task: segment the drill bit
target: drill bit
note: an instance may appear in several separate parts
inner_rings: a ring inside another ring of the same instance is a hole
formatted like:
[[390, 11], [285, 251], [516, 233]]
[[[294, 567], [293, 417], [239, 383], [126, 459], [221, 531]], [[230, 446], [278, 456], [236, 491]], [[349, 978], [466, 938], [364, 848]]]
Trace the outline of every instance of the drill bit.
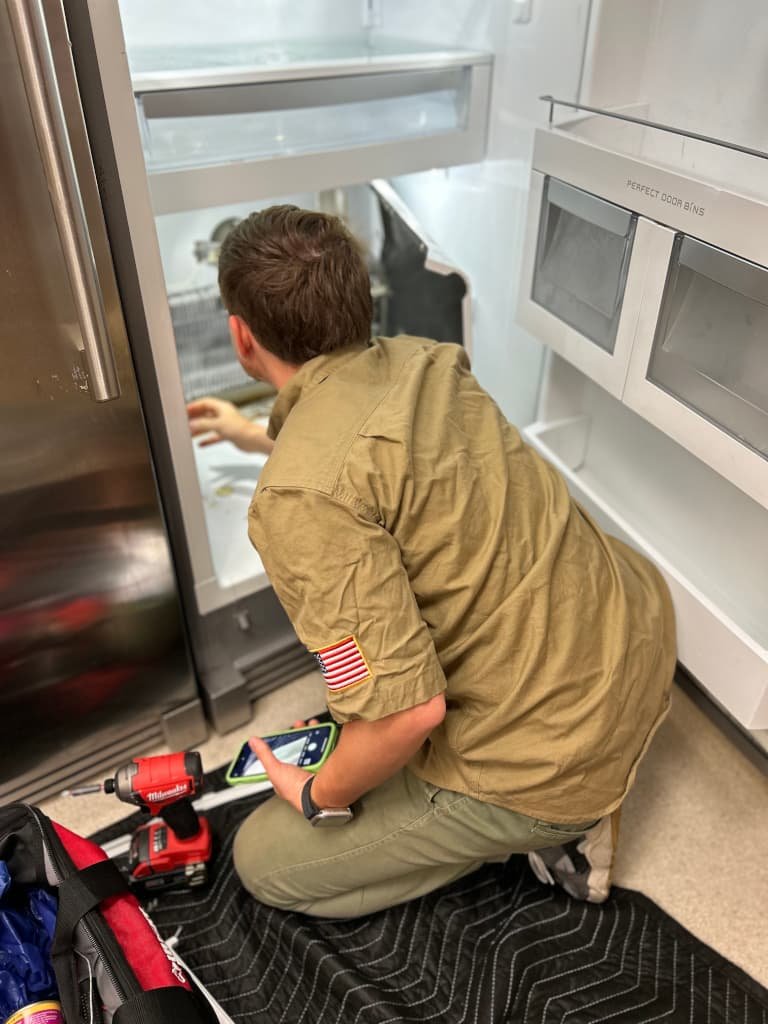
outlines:
[[95, 783], [64, 790], [61, 794], [63, 796], [79, 796], [103, 792], [103, 783]]

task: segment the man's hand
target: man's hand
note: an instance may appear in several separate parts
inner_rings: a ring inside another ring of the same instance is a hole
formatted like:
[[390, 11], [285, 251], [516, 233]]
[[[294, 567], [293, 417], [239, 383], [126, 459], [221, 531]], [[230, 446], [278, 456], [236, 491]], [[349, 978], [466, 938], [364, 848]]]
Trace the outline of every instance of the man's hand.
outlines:
[[[366, 792], [385, 781], [406, 764], [429, 735], [443, 720], [446, 709], [444, 694], [442, 693], [423, 703], [374, 721], [355, 720], [347, 723], [341, 731], [337, 745], [316, 775], [312, 790], [312, 800], [319, 808], [337, 808], [350, 806]], [[304, 769], [280, 762], [262, 739], [256, 737], [249, 740], [250, 747], [260, 759], [277, 795], [288, 802], [302, 814], [301, 791], [309, 775]], [[305, 724], [299, 721], [295, 727]]]
[[302, 814], [301, 793], [303, 787], [310, 775], [307, 771], [294, 765], [287, 764], [278, 760], [267, 743], [258, 737], [249, 739], [249, 746], [261, 761], [277, 795], [288, 802]]
[[406, 765], [434, 729], [442, 722], [446, 712], [444, 694], [442, 693], [421, 704], [374, 721], [354, 720], [346, 723], [341, 731], [337, 745], [317, 774], [312, 789], [312, 800], [319, 808], [349, 807], [364, 794], [385, 781]]
[[200, 442], [201, 447], [225, 441], [229, 441], [243, 451], [266, 454], [271, 454], [274, 443], [267, 435], [265, 428], [242, 415], [232, 403], [211, 397], [207, 397], [190, 402], [187, 407], [191, 433], [194, 438], [206, 434]]

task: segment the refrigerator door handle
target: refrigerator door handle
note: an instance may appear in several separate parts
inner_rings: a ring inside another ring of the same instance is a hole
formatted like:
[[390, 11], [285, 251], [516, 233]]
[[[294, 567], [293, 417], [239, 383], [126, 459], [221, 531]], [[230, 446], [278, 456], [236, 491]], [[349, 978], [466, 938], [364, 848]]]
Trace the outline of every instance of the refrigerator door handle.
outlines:
[[79, 321], [89, 376], [89, 390], [94, 401], [103, 402], [119, 398], [120, 387], [89, 230], [68, 133], [54, 62], [47, 36], [46, 23], [41, 0], [6, 0], [7, 7], [31, 112]]

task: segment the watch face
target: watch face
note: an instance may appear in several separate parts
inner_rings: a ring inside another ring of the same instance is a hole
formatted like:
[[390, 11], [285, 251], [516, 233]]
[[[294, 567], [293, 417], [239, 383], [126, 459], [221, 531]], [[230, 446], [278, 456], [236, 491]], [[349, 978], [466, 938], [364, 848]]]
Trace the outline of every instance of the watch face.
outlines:
[[310, 819], [311, 823], [314, 827], [330, 827], [343, 825], [353, 819], [353, 811], [349, 808], [340, 808], [338, 809], [322, 809]]

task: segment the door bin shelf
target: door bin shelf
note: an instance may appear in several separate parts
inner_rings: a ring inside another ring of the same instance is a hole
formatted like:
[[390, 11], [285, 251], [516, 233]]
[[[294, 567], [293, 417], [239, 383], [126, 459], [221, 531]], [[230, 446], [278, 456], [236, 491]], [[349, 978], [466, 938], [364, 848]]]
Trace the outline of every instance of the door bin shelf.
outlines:
[[689, 237], [678, 236], [672, 255], [667, 288], [647, 378], [760, 454], [768, 458], [768, 271]]
[[551, 348], [618, 398], [622, 396], [642, 288], [645, 234], [636, 214], [553, 177], [532, 171], [525, 263], [519, 312], [522, 323]]
[[632, 356], [624, 398], [627, 404], [692, 452], [762, 505], [768, 508], [768, 269], [695, 239], [679, 233], [674, 238], [666, 273], [660, 267], [650, 279], [635, 352]]
[[[198, 49], [187, 54], [188, 68], [177, 67], [185, 55], [174, 55], [176, 67], [168, 67], [167, 54], [155, 54], [153, 60], [133, 53], [133, 83], [155, 213], [164, 213], [350, 184], [390, 175], [482, 159], [485, 152], [492, 55], [469, 50], [415, 51], [397, 43], [357, 48], [344, 39], [303, 60], [279, 64], [260, 59], [257, 51], [210, 55]], [[250, 64], [236, 64], [249, 56]]]
[[608, 353], [614, 353], [617, 330], [637, 217], [628, 211], [552, 178], [546, 178], [544, 187], [532, 295], [533, 299]]

